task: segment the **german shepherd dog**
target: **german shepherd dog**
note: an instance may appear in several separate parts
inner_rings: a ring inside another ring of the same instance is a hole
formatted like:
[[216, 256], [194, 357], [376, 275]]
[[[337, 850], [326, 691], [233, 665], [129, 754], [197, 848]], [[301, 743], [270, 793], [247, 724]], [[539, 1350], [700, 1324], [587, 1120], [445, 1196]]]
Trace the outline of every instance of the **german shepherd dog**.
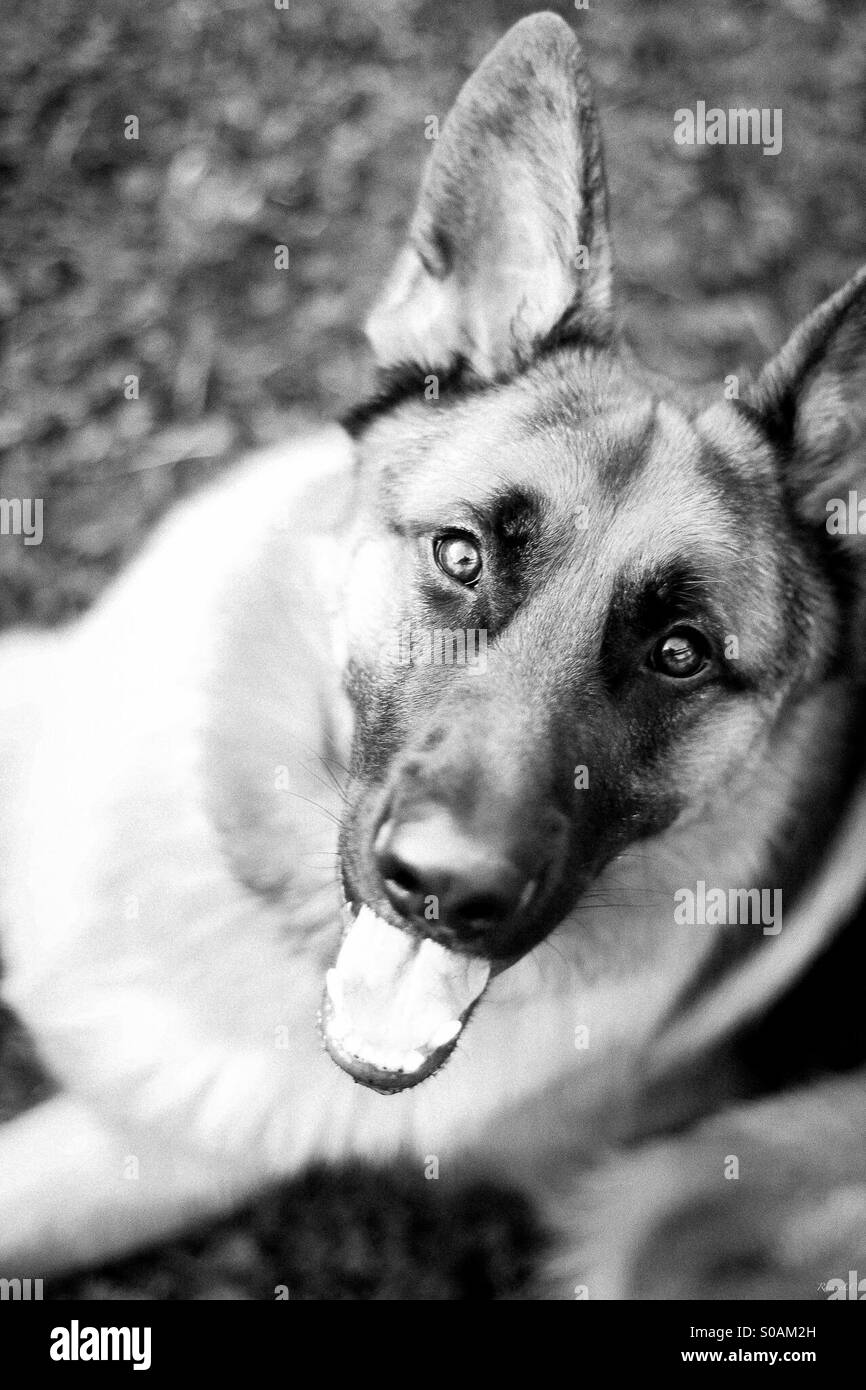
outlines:
[[411, 1155], [454, 1172], [482, 1164], [526, 1184], [559, 1236], [539, 1297], [808, 1296], [864, 1255], [866, 1106], [857, 1076], [740, 1101], [711, 1062], [721, 1042], [788, 992], [856, 910], [866, 884], [863, 754], [863, 544], [855, 525], [828, 527], [828, 507], [866, 490], [866, 275], [860, 273], [812, 314], [758, 377], [729, 400], [720, 383], [699, 397], [647, 378], [619, 345], [613, 317], [607, 201], [597, 118], [577, 41], [562, 19], [543, 13], [517, 23], [466, 83], [434, 148], [407, 243], [368, 325], [382, 388], [341, 426], [263, 455], [178, 510], [93, 612], [59, 635], [10, 635], [0, 650], [4, 995], [34, 1039], [58, 1091], [0, 1130], [0, 1268], [42, 1274], [127, 1252], [223, 1210], [314, 1161]]

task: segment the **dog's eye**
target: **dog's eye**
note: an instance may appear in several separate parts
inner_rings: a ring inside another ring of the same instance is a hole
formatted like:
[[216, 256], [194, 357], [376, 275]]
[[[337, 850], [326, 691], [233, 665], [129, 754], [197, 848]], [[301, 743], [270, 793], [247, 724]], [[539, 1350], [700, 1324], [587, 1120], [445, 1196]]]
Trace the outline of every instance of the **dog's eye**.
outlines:
[[480, 575], [482, 568], [482, 556], [479, 546], [470, 535], [464, 533], [452, 534], [437, 538], [434, 542], [434, 557], [437, 565], [447, 576], [466, 586], [474, 584]]
[[709, 662], [710, 648], [708, 643], [701, 633], [692, 628], [680, 628], [671, 632], [657, 643], [651, 654], [650, 665], [656, 671], [669, 677], [680, 679], [692, 677], [704, 669]]

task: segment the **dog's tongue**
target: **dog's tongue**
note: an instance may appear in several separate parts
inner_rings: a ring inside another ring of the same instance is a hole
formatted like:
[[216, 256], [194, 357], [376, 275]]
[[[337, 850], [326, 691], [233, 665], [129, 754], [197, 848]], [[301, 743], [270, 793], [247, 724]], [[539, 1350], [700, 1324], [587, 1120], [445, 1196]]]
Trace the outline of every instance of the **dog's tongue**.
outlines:
[[488, 961], [457, 954], [428, 939], [419, 940], [389, 924], [365, 906], [360, 909], [343, 940], [335, 966], [328, 973], [323, 1025], [326, 1044], [335, 1060], [358, 1079], [375, 1086], [392, 1080], [394, 1090], [424, 1078], [442, 1059], [439, 1054], [454, 1046], [468, 1010], [485, 989], [491, 969]]

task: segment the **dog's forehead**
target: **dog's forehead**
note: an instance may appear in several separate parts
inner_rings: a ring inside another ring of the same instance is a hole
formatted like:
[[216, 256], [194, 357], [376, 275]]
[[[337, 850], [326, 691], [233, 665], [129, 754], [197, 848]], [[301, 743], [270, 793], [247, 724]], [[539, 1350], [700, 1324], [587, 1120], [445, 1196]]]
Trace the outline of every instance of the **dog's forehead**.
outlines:
[[644, 394], [606, 395], [600, 402], [578, 396], [570, 409], [520, 390], [493, 393], [438, 417], [419, 411], [426, 427], [419, 432], [417, 415], [410, 428], [390, 433], [380, 458], [382, 490], [406, 525], [447, 524], [451, 513], [465, 507], [482, 514], [493, 510], [500, 499], [517, 493], [535, 500], [540, 526], [551, 535], [609, 524], [615, 512], [623, 544], [627, 546], [630, 527], [643, 536], [674, 540], [685, 532], [713, 543], [723, 538], [730, 516], [725, 497], [708, 472], [705, 444], [693, 422], [674, 406]]
[[612, 561], [614, 552], [619, 566], [673, 560], [686, 549], [709, 556], [728, 553], [734, 540], [734, 517], [724, 493], [709, 476], [702, 441], [693, 423], [677, 408], [663, 401], [647, 401], [639, 416], [632, 406], [625, 421], [614, 414], [604, 415], [576, 444], [577, 472], [587, 514], [579, 514], [589, 533], [605, 531]]
[[584, 571], [595, 547], [608, 576], [623, 567], [635, 572], [693, 555], [701, 568], [724, 570], [737, 551], [743, 564], [764, 550], [762, 532], [773, 523], [776, 480], [771, 454], [746, 417], [727, 401], [702, 410], [657, 395], [608, 356], [576, 359], [566, 354], [544, 361], [512, 382], [463, 397], [412, 403], [374, 431], [368, 448], [376, 480], [374, 509], [410, 532], [465, 525], [471, 530], [474, 517], [495, 518], [503, 502], [530, 500], [547, 554]]
[[[382, 586], [391, 583], [375, 556], [386, 529], [422, 537], [450, 527], [493, 532], [499, 540], [502, 571], [520, 575], [524, 586], [513, 632], [547, 635], [551, 647], [569, 654], [598, 649], [610, 613], [641, 613], [643, 603], [664, 602], [702, 605], [753, 654], [773, 655], [785, 625], [782, 576], [774, 535], [785, 522], [772, 453], [747, 416], [726, 402], [695, 410], [608, 377], [600, 390], [565, 390], [560, 378], [547, 393], [531, 377], [453, 404], [411, 404], [403, 417], [381, 422], [364, 444], [373, 490], [358, 522], [368, 536], [372, 572]], [[507, 546], [515, 540], [514, 563], [507, 560]]]

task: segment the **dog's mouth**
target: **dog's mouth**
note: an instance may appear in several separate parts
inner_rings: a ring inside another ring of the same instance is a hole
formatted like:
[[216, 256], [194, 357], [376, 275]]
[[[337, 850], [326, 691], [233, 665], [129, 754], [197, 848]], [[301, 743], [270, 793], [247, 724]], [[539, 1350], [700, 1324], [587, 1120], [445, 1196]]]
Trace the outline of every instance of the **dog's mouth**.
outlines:
[[470, 1015], [486, 987], [491, 974], [491, 961], [453, 951], [429, 939], [417, 937], [389, 923], [364, 904], [357, 911], [346, 906], [347, 927], [334, 967], [327, 972], [320, 1022], [325, 1046], [332, 1059], [358, 1082], [383, 1093], [393, 1093], [415, 1086], [441, 1067], [456, 1045]]

